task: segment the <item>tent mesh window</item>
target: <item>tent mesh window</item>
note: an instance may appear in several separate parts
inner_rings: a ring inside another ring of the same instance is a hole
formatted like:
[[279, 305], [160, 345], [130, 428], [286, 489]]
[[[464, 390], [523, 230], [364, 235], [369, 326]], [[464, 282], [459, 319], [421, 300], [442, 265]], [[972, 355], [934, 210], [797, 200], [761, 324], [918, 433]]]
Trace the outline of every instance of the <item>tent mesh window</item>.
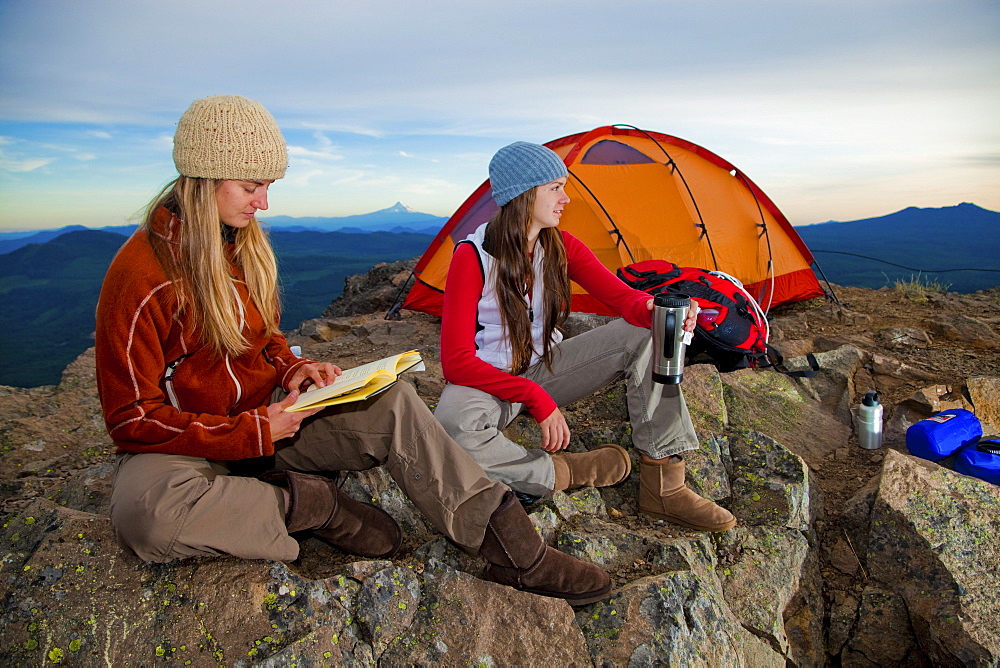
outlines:
[[601, 140], [588, 149], [580, 163], [598, 165], [613, 165], [642, 164], [655, 162], [645, 154], [634, 148], [613, 140]]

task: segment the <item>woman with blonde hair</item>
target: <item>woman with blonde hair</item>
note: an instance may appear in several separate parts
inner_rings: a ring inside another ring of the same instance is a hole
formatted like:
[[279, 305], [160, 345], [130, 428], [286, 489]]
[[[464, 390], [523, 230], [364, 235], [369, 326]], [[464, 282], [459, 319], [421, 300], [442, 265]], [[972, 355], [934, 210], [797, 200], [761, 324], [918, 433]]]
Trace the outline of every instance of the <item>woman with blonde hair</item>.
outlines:
[[174, 141], [174, 160], [180, 175], [153, 202], [141, 226], [116, 255], [105, 277], [97, 312], [96, 349], [98, 387], [106, 424], [118, 451], [112, 485], [111, 517], [120, 545], [147, 561], [163, 562], [185, 557], [225, 554], [254, 559], [295, 560], [300, 550], [294, 534], [304, 531], [344, 551], [370, 558], [390, 558], [401, 545], [401, 530], [390, 514], [341, 492], [332, 473], [384, 465], [402, 490], [435, 526], [468, 553], [484, 556], [492, 579], [534, 593], [563, 598], [576, 605], [600, 599], [611, 590], [605, 571], [546, 546], [508, 487], [492, 480], [443, 430], [409, 383], [401, 382], [368, 401], [302, 412], [286, 411], [308, 385], [324, 386], [341, 372], [337, 366], [294, 356], [278, 328], [280, 312], [275, 257], [255, 214], [268, 208], [269, 185], [285, 175], [288, 150], [273, 117], [258, 103], [239, 96], [215, 96], [195, 101], [179, 120]]
[[[651, 372], [651, 313], [654, 301], [645, 293], [630, 288], [608, 271], [579, 239], [557, 227], [569, 199], [565, 192], [569, 172], [557, 154], [544, 146], [518, 141], [499, 150], [489, 163], [490, 184], [499, 212], [456, 247], [448, 273], [442, 316], [441, 357], [447, 385], [434, 412], [449, 433], [494, 478], [531, 497], [583, 486], [606, 486], [623, 482], [631, 473], [631, 458], [621, 446], [611, 443], [583, 453], [566, 452], [571, 432], [559, 409], [623, 376], [627, 381], [627, 399], [634, 445], [641, 452], [639, 509], [642, 513], [700, 530], [725, 531], [736, 524], [730, 512], [685, 487], [685, 465], [680, 453], [699, 446], [679, 386], [654, 384]], [[559, 328], [569, 313], [571, 279], [623, 317], [566, 341]], [[524, 409], [540, 424], [541, 449], [527, 449], [505, 437], [501, 431]], [[692, 309], [684, 327], [689, 332], [695, 327], [697, 309]]]

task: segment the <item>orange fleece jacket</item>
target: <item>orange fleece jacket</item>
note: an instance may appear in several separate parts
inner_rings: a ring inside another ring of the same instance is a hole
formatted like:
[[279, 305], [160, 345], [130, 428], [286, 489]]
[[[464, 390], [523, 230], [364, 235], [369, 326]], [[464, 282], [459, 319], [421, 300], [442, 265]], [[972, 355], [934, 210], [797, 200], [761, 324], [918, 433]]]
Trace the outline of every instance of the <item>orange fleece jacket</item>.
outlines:
[[[233, 286], [240, 299], [245, 320], [243, 332], [249, 344], [248, 351], [237, 357], [217, 357], [202, 343], [187, 314], [179, 314], [174, 286], [155, 256], [146, 232], [138, 231], [122, 246], [106, 274], [97, 308], [96, 349], [97, 385], [107, 428], [120, 453], [165, 453], [229, 461], [274, 454], [266, 407], [276, 386], [285, 389], [296, 368], [310, 360], [294, 357], [282, 335], [267, 337], [263, 318], [250, 298], [239, 267], [232, 266]], [[156, 212], [153, 233], [174, 241], [184, 223], [164, 208]]]

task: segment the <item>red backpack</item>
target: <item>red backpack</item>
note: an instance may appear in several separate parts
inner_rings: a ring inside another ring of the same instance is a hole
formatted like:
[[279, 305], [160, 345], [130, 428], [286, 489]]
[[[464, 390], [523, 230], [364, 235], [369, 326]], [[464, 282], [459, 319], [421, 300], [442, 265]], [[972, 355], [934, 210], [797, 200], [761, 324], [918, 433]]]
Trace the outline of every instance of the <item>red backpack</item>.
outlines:
[[621, 267], [617, 272], [618, 277], [631, 287], [655, 295], [663, 291], [688, 295], [700, 306], [694, 343], [688, 348], [688, 364], [702, 355], [707, 355], [720, 371], [732, 371], [740, 368], [776, 366], [782, 364], [782, 356], [768, 344], [769, 329], [766, 317], [757, 303], [737, 279], [723, 273], [688, 267], [679, 267], [675, 264], [664, 260], [648, 260]]

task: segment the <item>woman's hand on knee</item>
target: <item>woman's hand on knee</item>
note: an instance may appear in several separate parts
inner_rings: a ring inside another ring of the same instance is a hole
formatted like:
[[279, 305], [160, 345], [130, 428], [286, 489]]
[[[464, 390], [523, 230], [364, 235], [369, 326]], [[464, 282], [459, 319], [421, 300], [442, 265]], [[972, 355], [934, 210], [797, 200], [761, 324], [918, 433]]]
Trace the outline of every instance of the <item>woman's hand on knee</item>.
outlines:
[[322, 407], [303, 411], [289, 412], [285, 409], [294, 404], [300, 393], [297, 389], [289, 393], [285, 398], [278, 402], [270, 404], [267, 409], [272, 443], [295, 435], [299, 429], [303, 420], [321, 411]]
[[567, 447], [570, 439], [570, 431], [565, 419], [557, 407], [550, 415], [539, 423], [542, 435], [541, 448], [549, 452], [556, 452]]

